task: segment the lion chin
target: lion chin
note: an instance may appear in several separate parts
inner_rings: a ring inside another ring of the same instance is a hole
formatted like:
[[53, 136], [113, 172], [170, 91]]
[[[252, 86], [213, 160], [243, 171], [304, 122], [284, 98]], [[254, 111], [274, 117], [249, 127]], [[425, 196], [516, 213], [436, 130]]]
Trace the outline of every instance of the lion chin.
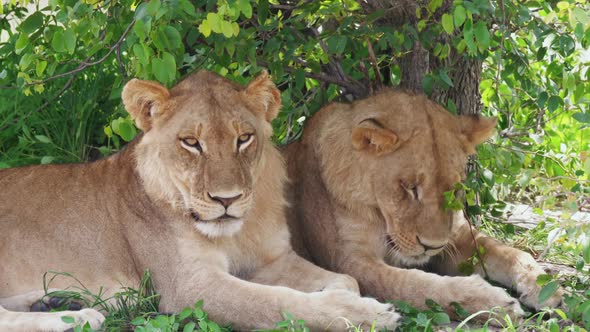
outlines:
[[195, 221], [195, 228], [204, 235], [210, 238], [215, 238], [224, 236], [228, 237], [232, 236], [236, 234], [242, 229], [244, 222], [242, 219], [234, 218], [225, 218], [220, 220], [200, 221]]

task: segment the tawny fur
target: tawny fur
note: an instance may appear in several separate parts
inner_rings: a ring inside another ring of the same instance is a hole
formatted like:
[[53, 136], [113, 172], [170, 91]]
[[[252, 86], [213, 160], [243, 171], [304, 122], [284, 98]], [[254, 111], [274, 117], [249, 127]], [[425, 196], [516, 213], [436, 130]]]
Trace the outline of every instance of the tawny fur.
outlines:
[[[294, 246], [299, 253], [325, 268], [357, 278], [363, 294], [386, 300], [404, 300], [424, 309], [426, 299], [433, 299], [452, 313], [451, 302], [457, 302], [470, 312], [489, 309], [498, 306], [515, 316], [523, 314], [520, 305], [500, 288], [491, 286], [479, 276], [461, 277], [458, 265], [474, 255], [475, 247], [470, 227], [461, 213], [453, 213], [443, 209], [443, 194], [464, 177], [464, 170], [468, 155], [475, 151], [475, 146], [489, 137], [495, 128], [495, 119], [454, 116], [423, 96], [386, 89], [375, 96], [350, 104], [334, 103], [322, 109], [307, 123], [301, 140], [288, 146], [285, 150], [291, 185], [289, 190], [293, 204], [289, 216]], [[540, 288], [535, 282], [538, 275], [544, 273], [530, 255], [474, 231], [477, 243], [485, 248], [484, 263], [490, 278], [518, 291], [524, 304], [536, 308], [559, 305], [561, 299], [560, 291], [544, 303], [537, 303]], [[484, 275], [479, 264], [475, 272]]]
[[[26, 310], [41, 294], [43, 274], [48, 271], [70, 272], [94, 293], [104, 286], [108, 297], [124, 286], [137, 287], [143, 272], [149, 268], [157, 292], [161, 295], [160, 310], [167, 312], [177, 311], [202, 299], [211, 319], [223, 324], [232, 324], [236, 329], [272, 328], [285, 311], [304, 319], [312, 329], [344, 329], [344, 317], [354, 324], [370, 325], [376, 319], [378, 326], [394, 328], [399, 317], [389, 305], [358, 296], [358, 284], [350, 277], [323, 270], [302, 259], [292, 250], [285, 215], [286, 201], [282, 194], [286, 180], [284, 161], [270, 141], [271, 121], [280, 109], [280, 94], [265, 72], [245, 88], [209, 72], [200, 72], [190, 76], [169, 90], [154, 82], [131, 80], [123, 90], [123, 103], [143, 133], [119, 153], [94, 163], [71, 165], [33, 166], [0, 171], [0, 306], [0, 330], [62, 330], [66, 328], [58, 313], [18, 313], [13, 310]], [[97, 311], [87, 309], [71, 313], [77, 320], [99, 325], [103, 318]], [[58, 278], [49, 286], [62, 289], [78, 285], [71, 278]], [[240, 149], [237, 138], [253, 136], [247, 147]]]

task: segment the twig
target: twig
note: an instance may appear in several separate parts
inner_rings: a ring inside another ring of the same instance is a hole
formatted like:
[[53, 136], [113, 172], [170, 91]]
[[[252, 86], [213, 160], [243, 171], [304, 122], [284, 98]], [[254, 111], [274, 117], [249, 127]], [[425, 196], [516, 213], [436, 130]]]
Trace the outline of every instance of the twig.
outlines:
[[[52, 76], [45, 79], [39, 81], [35, 81], [27, 83], [23, 86], [30, 86], [47, 83], [47, 82], [63, 77], [78, 73], [84, 70], [89, 67], [94, 66], [101, 63], [107, 59], [120, 45], [124, 40], [131, 30], [136, 21], [134, 19], [128, 26], [117, 42], [110, 48], [106, 55], [96, 61], [92, 62], [83, 61], [78, 67], [70, 71]], [[2, 88], [12, 89], [16, 87], [9, 86], [5, 87], [1, 87]]]
[[485, 276], [485, 278], [488, 278], [488, 275], [487, 270], [485, 266], [483, 258], [480, 253], [480, 246], [477, 241], [475, 236], [474, 229], [474, 228], [470, 219], [468, 215], [464, 212], [464, 216], [469, 224], [471, 236], [476, 250], [475, 254], [478, 259], [480, 266], [481, 266]]
[[[367, 96], [367, 88], [358, 82], [349, 82], [345, 81], [338, 77], [334, 77], [323, 73], [316, 73], [304, 71], [306, 77], [322, 81], [329, 83], [338, 85], [342, 87], [351, 93], [358, 97], [362, 97]], [[260, 59], [256, 59], [257, 63], [264, 67], [268, 68], [269, 64], [264, 60]], [[283, 70], [288, 73], [295, 73], [296, 69], [291, 67], [284, 67]]]
[[116, 57], [119, 69], [120, 72], [123, 78], [123, 81], [127, 82], [127, 74], [121, 58], [121, 49], [119, 44], [116, 49]]
[[571, 176], [573, 175], [567, 170], [562, 161], [559, 160], [553, 157], [540, 153], [533, 151], [528, 151], [512, 147], [508, 147], [504, 146], [494, 143], [488, 143], [499, 148], [501, 148], [515, 152], [517, 152], [536, 155], [544, 158], [549, 159], [556, 163], [561, 167], [564, 172], [569, 173], [570, 177]]
[[316, 28], [311, 28], [313, 35], [317, 38], [320, 45], [320, 46], [326, 55], [328, 55], [329, 59], [329, 64], [331, 68], [342, 80], [347, 81], [348, 81], [348, 79], [339, 61], [336, 61], [334, 57], [329, 55], [329, 50], [325, 42], [321, 39], [320, 40], [320, 35]]
[[375, 73], [376, 79], [379, 89], [383, 89], [383, 84], [376, 58], [371, 42], [367, 39], [367, 45], [369, 57], [371, 63], [373, 67], [373, 69]]

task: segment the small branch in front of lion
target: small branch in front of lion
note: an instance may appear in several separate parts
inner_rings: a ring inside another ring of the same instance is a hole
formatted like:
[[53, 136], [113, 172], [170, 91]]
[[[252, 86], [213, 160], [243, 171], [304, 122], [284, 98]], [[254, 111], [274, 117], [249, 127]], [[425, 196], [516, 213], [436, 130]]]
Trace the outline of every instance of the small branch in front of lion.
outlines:
[[475, 250], [475, 254], [478, 259], [478, 263], [479, 263], [484, 273], [485, 277], [485, 278], [489, 278], [483, 259], [480, 252], [480, 247], [476, 239], [474, 232], [474, 228], [472, 223], [469, 217], [465, 211], [463, 211], [464, 216], [466, 219], [469, 225], [470, 229], [470, 233], [474, 244]]
[[360, 69], [363, 74], [363, 76], [365, 79], [366, 80], [369, 91], [368, 90], [369, 95], [373, 95], [374, 93], [373, 85], [370, 79], [370, 76], [365, 64], [363, 60], [361, 60], [359, 64]]
[[381, 75], [379, 69], [378, 65], [373, 48], [371, 43], [367, 38], [366, 43], [367, 41], [367, 46], [370, 62], [372, 66], [375, 73], [375, 77], [379, 91], [383, 88], [383, 83]]

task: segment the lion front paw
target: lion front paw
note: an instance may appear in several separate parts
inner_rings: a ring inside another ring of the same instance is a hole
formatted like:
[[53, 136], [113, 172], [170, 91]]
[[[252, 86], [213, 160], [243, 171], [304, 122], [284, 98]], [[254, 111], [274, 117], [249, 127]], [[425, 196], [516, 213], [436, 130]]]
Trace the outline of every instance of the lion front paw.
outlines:
[[334, 290], [320, 293], [324, 308], [329, 308], [332, 313], [327, 328], [330, 330], [341, 331], [346, 330], [354, 326], [357, 327], [361, 326], [365, 328], [370, 328], [375, 322], [376, 330], [386, 329], [393, 330], [398, 326], [401, 316], [395, 312], [394, 306], [390, 304], [383, 304], [372, 298], [364, 298], [344, 290]]
[[58, 312], [60, 321], [63, 323], [62, 317], [71, 317], [74, 319], [74, 323], [68, 323], [66, 329], [68, 329], [79, 325], [83, 325], [88, 322], [92, 329], [99, 329], [106, 318], [98, 311], [94, 309], [87, 308], [77, 311], [66, 311]]
[[470, 313], [483, 312], [487, 313], [481, 315], [480, 319], [487, 319], [492, 312], [502, 314], [507, 314], [513, 319], [518, 319], [524, 315], [523, 311], [518, 300], [510, 296], [506, 291], [501, 288], [497, 287], [491, 285], [478, 275], [474, 275], [469, 277], [450, 277], [450, 287], [449, 287], [451, 299], [455, 297], [455, 301]]
[[560, 287], [553, 295], [543, 302], [539, 302], [539, 295], [541, 291], [542, 287], [536, 284], [536, 280], [535, 282], [531, 282], [525, 287], [518, 287], [521, 294], [519, 298], [522, 303], [529, 307], [539, 310], [543, 308], [548, 307], [553, 308], [558, 307], [562, 304], [563, 298], [563, 291]]

